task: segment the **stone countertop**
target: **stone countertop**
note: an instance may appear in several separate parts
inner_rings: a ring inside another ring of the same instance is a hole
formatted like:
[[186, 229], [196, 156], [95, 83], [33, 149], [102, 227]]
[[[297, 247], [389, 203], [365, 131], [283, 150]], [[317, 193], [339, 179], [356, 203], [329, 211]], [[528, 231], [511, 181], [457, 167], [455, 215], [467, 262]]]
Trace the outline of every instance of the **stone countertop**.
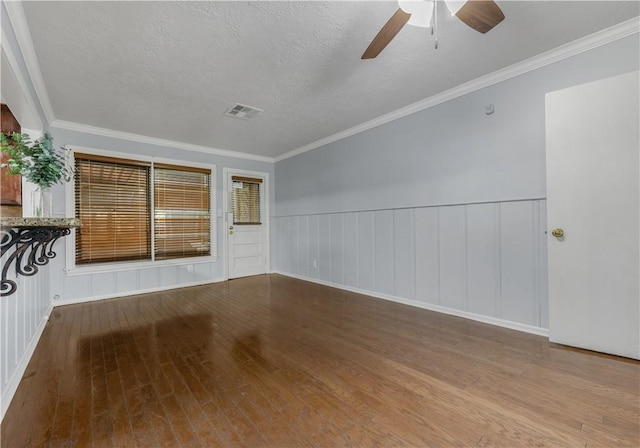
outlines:
[[80, 227], [80, 220], [76, 218], [48, 218], [28, 217], [24, 218], [16, 217], [4, 217], [0, 219], [0, 227], [11, 227], [15, 228], [26, 227], [61, 227], [65, 228], [74, 227]]

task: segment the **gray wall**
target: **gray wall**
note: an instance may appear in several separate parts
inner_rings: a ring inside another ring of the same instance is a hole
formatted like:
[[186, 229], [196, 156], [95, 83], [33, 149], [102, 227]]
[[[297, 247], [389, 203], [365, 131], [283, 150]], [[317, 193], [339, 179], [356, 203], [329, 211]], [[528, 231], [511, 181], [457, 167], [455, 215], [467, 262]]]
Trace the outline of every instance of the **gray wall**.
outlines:
[[[275, 163], [276, 198], [274, 270], [411, 304], [527, 330], [548, 329], [546, 281], [545, 96], [547, 92], [638, 69], [640, 49], [636, 34], [350, 137]], [[495, 114], [488, 116], [483, 113], [487, 104], [494, 104]]]
[[[371, 210], [521, 199], [545, 197], [545, 158], [544, 97], [547, 92], [635, 70], [638, 66], [639, 43], [635, 35], [598, 48], [364, 132], [276, 163], [276, 216], [286, 216], [361, 210]], [[486, 104], [495, 105], [495, 114], [488, 116], [483, 113]]]

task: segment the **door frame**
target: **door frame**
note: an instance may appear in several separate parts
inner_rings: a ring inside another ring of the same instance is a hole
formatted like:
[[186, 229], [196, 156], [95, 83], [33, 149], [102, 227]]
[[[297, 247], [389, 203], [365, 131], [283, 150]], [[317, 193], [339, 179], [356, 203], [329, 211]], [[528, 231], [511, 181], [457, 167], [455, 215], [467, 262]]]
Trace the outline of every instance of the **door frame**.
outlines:
[[266, 259], [265, 272], [271, 273], [270, 262], [270, 216], [269, 212], [270, 192], [269, 173], [224, 167], [222, 179], [223, 185], [223, 193], [222, 226], [224, 233], [222, 240], [224, 257], [223, 270], [223, 276], [224, 280], [229, 280], [229, 240], [228, 228], [230, 224], [228, 223], [229, 209], [229, 184], [228, 180], [229, 176], [234, 175], [263, 178], [263, 208], [262, 212], [263, 216], [261, 224], [264, 226], [263, 233], [264, 241], [263, 248]]

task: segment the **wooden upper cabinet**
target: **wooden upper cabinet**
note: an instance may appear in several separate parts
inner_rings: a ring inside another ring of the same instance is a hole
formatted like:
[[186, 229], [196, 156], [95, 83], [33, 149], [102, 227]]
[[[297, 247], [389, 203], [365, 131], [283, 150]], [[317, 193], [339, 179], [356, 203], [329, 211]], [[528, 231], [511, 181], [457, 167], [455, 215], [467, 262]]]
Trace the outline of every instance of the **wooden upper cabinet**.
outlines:
[[[18, 206], [22, 204], [21, 176], [8, 174], [8, 168], [0, 168], [0, 205], [5, 205]], [[5, 134], [16, 132], [21, 132], [21, 126], [6, 104], [1, 104], [1, 132]], [[8, 154], [2, 153], [1, 164], [6, 163], [10, 157]], [[7, 211], [3, 209], [3, 215]]]

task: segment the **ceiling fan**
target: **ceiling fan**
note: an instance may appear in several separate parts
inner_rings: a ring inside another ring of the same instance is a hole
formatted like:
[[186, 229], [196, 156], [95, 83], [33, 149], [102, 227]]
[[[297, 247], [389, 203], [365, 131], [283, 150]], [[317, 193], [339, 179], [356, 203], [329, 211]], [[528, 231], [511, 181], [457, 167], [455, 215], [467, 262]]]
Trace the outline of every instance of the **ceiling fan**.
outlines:
[[[362, 55], [361, 59], [368, 59], [375, 58], [386, 47], [402, 28], [406, 24], [424, 27], [432, 27], [432, 35], [436, 25], [438, 0], [399, 0], [399, 8], [382, 28]], [[489, 31], [505, 18], [502, 11], [494, 1], [474, 0], [462, 1], [444, 0], [449, 11], [470, 27], [483, 34]]]

